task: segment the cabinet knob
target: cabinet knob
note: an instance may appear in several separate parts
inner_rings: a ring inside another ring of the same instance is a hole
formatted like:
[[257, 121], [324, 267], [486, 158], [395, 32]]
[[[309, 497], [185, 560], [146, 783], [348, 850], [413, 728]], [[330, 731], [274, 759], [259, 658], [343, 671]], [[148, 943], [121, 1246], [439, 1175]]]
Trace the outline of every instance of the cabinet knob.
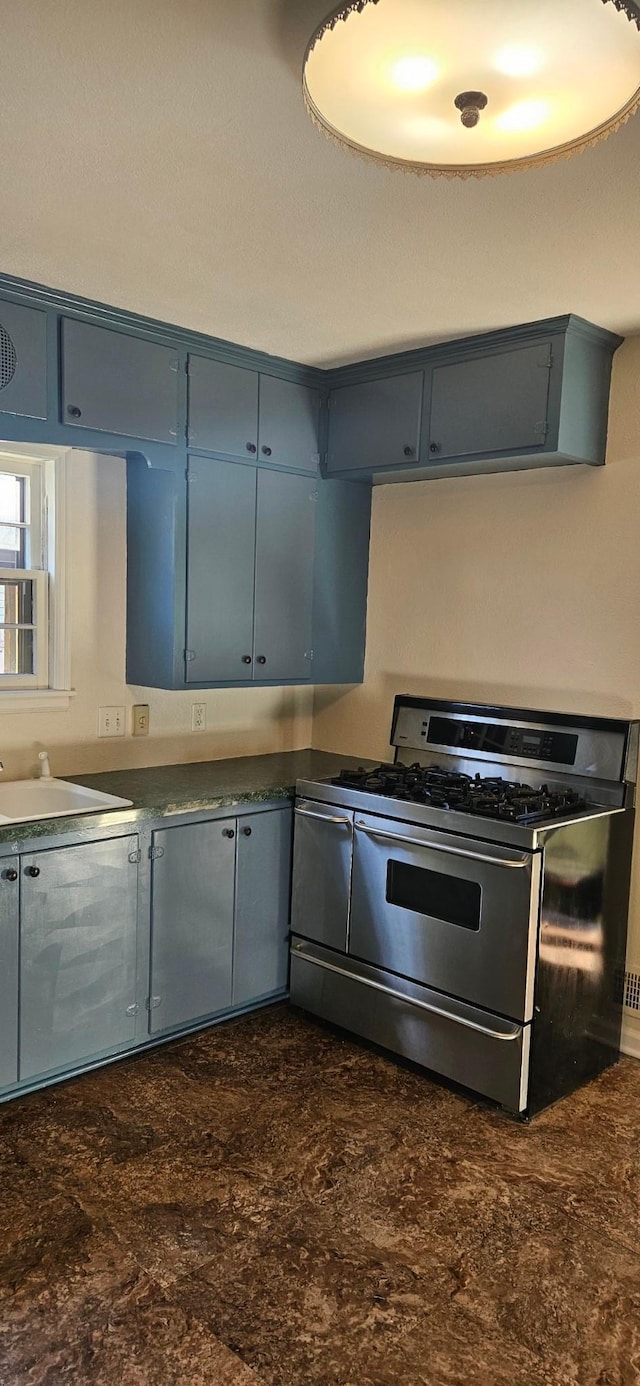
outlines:
[[433, 442], [430, 445], [430, 452], [433, 454], [437, 454], [440, 450], [440, 444]]
[[411, 445], [404, 446], [404, 455], [407, 457], [412, 457], [414, 454], [414, 449]]
[[228, 828], [226, 828], [221, 831], [224, 838], [233, 839], [235, 836], [235, 830]]
[[246, 826], [242, 828], [242, 832], [244, 836], [249, 837], [252, 835], [252, 830], [250, 826]]
[[260, 665], [265, 665], [267, 661], [265, 655], [261, 655], [257, 657], [257, 663]]
[[36, 866], [31, 866], [26, 868], [26, 875], [29, 877], [34, 879], [40, 876], [40, 868]]
[[272, 450], [269, 446], [263, 445], [261, 450], [263, 455], [268, 456], [272, 456]]
[[14, 868], [6, 870], [3, 874], [3, 878], [7, 881], [14, 882], [18, 879], [18, 872]]
[[252, 661], [252, 657], [250, 655], [246, 655], [242, 657], [242, 662], [246, 665], [250, 665]]
[[254, 454], [257, 452], [257, 448], [254, 443], [248, 442], [246, 445], [246, 449], [250, 454]]
[[82, 413], [80, 407], [73, 405], [67, 405], [67, 412], [69, 416], [75, 419], [80, 418]]

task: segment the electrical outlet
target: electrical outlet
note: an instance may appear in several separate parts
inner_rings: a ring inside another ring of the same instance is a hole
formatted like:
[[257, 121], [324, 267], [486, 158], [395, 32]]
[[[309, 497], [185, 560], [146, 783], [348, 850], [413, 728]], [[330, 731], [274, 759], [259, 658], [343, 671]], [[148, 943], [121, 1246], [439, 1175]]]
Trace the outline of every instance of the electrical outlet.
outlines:
[[125, 735], [125, 710], [124, 706], [99, 707], [98, 737], [119, 737]]
[[133, 736], [144, 736], [148, 734], [149, 728], [149, 704], [133, 705], [132, 712], [132, 728]]
[[206, 704], [202, 703], [194, 703], [192, 706], [192, 716], [191, 723], [192, 731], [197, 732], [203, 732], [206, 728]]

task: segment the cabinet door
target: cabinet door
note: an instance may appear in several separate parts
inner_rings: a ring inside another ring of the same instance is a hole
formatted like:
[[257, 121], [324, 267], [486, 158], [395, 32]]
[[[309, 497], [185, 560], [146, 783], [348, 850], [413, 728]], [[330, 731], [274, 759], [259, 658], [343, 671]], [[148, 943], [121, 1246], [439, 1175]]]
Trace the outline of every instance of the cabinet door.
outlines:
[[256, 542], [254, 644], [254, 678], [270, 680], [303, 679], [310, 676], [310, 664], [316, 500], [312, 478], [267, 470], [258, 470], [258, 488]]
[[47, 373], [46, 314], [42, 311], [4, 302], [0, 304], [0, 412], [40, 419], [47, 418]]
[[243, 817], [238, 820], [238, 840], [236, 874], [236, 900], [234, 938], [233, 1005], [239, 1006], [286, 989], [288, 977], [289, 919], [291, 873], [291, 810], [287, 808]]
[[329, 435], [327, 468], [330, 473], [406, 466], [419, 460], [419, 451], [424, 372], [419, 371], [341, 387], [332, 391], [329, 398]]
[[166, 829], [153, 834], [152, 923], [150, 1029], [151, 1034], [185, 1025], [231, 1006], [232, 994], [232, 964], [236, 822], [231, 818]]
[[319, 465], [319, 444], [318, 439], [320, 400], [319, 392], [301, 384], [262, 374], [260, 378], [259, 433], [259, 450], [261, 458], [270, 459], [271, 463], [316, 473]]
[[75, 320], [64, 320], [62, 343], [63, 384], [62, 391], [62, 422], [70, 426], [174, 444], [177, 438], [178, 361], [175, 348]]
[[303, 800], [296, 803], [295, 816], [291, 925], [293, 933], [345, 952], [348, 944], [349, 899], [353, 849], [353, 812], [319, 802]]
[[53, 1069], [74, 1066], [104, 1052], [132, 1043], [135, 1035], [138, 838], [131, 836], [23, 856], [21, 865], [20, 1032], [20, 1079], [25, 1080]]
[[16, 1084], [18, 1077], [18, 1005], [19, 907], [18, 862], [11, 861], [0, 870], [0, 1088]]
[[256, 507], [256, 469], [210, 458], [191, 457], [189, 461], [187, 634], [188, 656], [186, 667], [186, 682], [244, 682], [252, 679], [254, 574]]
[[191, 355], [189, 359], [189, 443], [196, 448], [245, 459], [257, 456], [258, 432], [258, 399], [259, 377], [257, 372], [218, 361]]
[[434, 368], [430, 431], [430, 455], [432, 459], [490, 453], [512, 452], [542, 448], [545, 440], [550, 377], [551, 343], [529, 346]]

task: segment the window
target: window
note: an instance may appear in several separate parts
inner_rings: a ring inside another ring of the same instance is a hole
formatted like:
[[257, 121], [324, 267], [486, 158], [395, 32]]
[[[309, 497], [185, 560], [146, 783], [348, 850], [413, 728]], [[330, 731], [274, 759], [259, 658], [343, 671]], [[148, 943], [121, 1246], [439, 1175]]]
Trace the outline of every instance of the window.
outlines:
[[3, 457], [0, 461], [0, 688], [31, 687], [41, 688], [49, 686], [48, 600], [48, 576], [42, 542], [42, 519], [44, 506], [42, 464]]
[[16, 710], [32, 705], [68, 705], [67, 596], [64, 569], [64, 504], [65, 458], [63, 450], [34, 448], [0, 442], [0, 710]]

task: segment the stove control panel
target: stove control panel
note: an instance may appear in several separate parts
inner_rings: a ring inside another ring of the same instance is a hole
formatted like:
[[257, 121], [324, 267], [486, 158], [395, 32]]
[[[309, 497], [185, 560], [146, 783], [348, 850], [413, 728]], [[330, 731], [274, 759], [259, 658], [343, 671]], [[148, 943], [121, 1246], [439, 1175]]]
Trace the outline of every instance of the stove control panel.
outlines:
[[579, 736], [550, 728], [529, 728], [499, 723], [455, 720], [433, 715], [422, 724], [425, 743], [429, 747], [478, 752], [488, 755], [494, 754], [521, 757], [556, 765], [573, 766], [575, 762]]
[[523, 766], [570, 776], [587, 777], [616, 785], [636, 781], [640, 724], [606, 719], [566, 715], [528, 711], [475, 704], [449, 703], [443, 700], [398, 695], [395, 701], [390, 742], [396, 749], [396, 758], [408, 764], [406, 757], [413, 750], [433, 764], [436, 760], [447, 765], [447, 757], [454, 759], [468, 774], [474, 761], [490, 764], [494, 775], [500, 775], [500, 765]]

